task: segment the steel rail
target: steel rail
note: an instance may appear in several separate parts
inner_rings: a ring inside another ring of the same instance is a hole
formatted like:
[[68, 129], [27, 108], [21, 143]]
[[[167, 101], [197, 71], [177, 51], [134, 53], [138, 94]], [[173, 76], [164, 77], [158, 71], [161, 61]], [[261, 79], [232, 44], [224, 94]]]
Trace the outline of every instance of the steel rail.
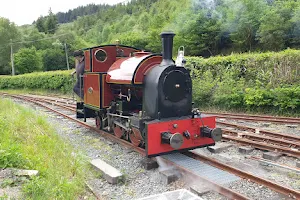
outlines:
[[[63, 105], [61, 105], [61, 104], [46, 100], [42, 99], [38, 99], [29, 97], [25, 97], [25, 98], [29, 98], [29, 99], [41, 102], [45, 102], [49, 104], [57, 106], [68, 110], [74, 112], [76, 112], [76, 109], [75, 108]], [[21, 94], [20, 96], [22, 96]]]
[[294, 117], [279, 117], [267, 115], [258, 115], [244, 114], [228, 113], [223, 113], [207, 112], [202, 112], [205, 114], [217, 115], [230, 116], [248, 117], [254, 117], [270, 119], [274, 119], [289, 120], [293, 120], [300, 121], [300, 118]]
[[238, 120], [251, 121], [258, 121], [267, 122], [282, 123], [299, 124], [300, 124], [300, 119], [289, 120], [287, 119], [278, 119], [274, 118], [274, 119], [269, 118], [257, 117], [252, 117], [240, 116], [230, 115], [226, 115], [215, 113], [203, 113], [205, 114], [209, 114], [217, 117], [218, 118], [222, 118]]
[[[219, 162], [213, 159], [205, 157], [201, 155], [189, 152], [184, 154], [188, 156], [192, 155], [193, 158], [198, 159], [205, 161], [214, 166], [230, 172], [240, 176], [241, 177], [249, 179], [259, 184], [264, 185], [280, 193], [293, 198], [298, 199], [300, 198], [300, 193], [294, 190], [277, 184], [256, 176], [248, 173], [227, 165]], [[99, 133], [104, 137], [119, 142], [117, 143], [123, 144], [127, 147], [133, 148], [134, 150], [143, 155], [145, 155], [144, 149], [138, 148], [133, 147], [130, 143], [120, 139], [106, 132], [100, 130], [94, 127], [92, 127], [81, 121], [59, 112], [40, 103], [33, 100], [19, 97], [15, 95], [11, 95], [11, 96], [19, 99], [28, 101], [52, 111], [76, 122], [90, 129]], [[215, 186], [215, 191], [232, 199], [247, 199], [247, 197], [242, 196], [244, 195], [236, 194], [238, 195], [232, 194], [236, 192], [229, 190], [229, 189], [212, 182], [213, 186]], [[185, 169], [180, 169], [187, 172], [189, 171]], [[201, 179], [205, 181], [209, 181], [210, 180]], [[196, 154], [198, 158], [195, 158]], [[188, 172], [191, 173], [193, 172]]]
[[[17, 95], [21, 96], [34, 99], [47, 100], [53, 102], [60, 103], [68, 106], [72, 108], [76, 108], [76, 105], [73, 103], [67, 103], [69, 102], [59, 100], [52, 97], [52, 98], [50, 97], [38, 95], [23, 95], [19, 94]], [[7, 96], [14, 95], [16, 94], [11, 94], [3, 92], [0, 92], [0, 96], [1, 95]]]
[[36, 95], [19, 95], [22, 96], [30, 98], [45, 100], [53, 101], [54, 102], [61, 103], [69, 105], [75, 105], [75, 103], [70, 103], [66, 101], [59, 99], [58, 99], [51, 97]]
[[[105, 138], [118, 142], [118, 143], [127, 147], [131, 148], [142, 155], [145, 156], [145, 150], [141, 148], [132, 146], [132, 144], [124, 140], [118, 138], [113, 135], [106, 132], [98, 129], [87, 124], [79, 120], [69, 116], [65, 114], [46, 106], [40, 102], [37, 102], [37, 100], [33, 100], [27, 97], [21, 97], [17, 95], [9, 95], [9, 96], [30, 102], [51, 111], [75, 122], [93, 131], [95, 131]], [[242, 200], [247, 200], [250, 199], [234, 191], [227, 188], [216, 183], [206, 179], [200, 176], [196, 175], [192, 172], [179, 166], [174, 163], [173, 163], [177, 168], [188, 173], [191, 176], [196, 176], [203, 181], [205, 181], [210, 185], [211, 185], [213, 190], [231, 199]], [[170, 163], [172, 161], [168, 161], [164, 159], [165, 161]]]
[[143, 155], [145, 155], [145, 153], [144, 149], [138, 147], [134, 147], [128, 142], [124, 140], [118, 138], [113, 135], [106, 132], [98, 129], [87, 124], [86, 123], [72, 117], [63, 113], [53, 109], [39, 102], [29, 99], [15, 95], [11, 95], [12, 97], [23, 100], [28, 101], [42, 107], [47, 109], [68, 119], [72, 120], [81, 125], [89, 129], [98, 133], [105, 138], [118, 142], [120, 144], [125, 146], [129, 148], [133, 148], [139, 153]]
[[53, 97], [61, 99], [63, 99], [76, 102], [76, 100], [72, 98], [68, 97], [64, 97], [59, 95], [52, 94], [54, 95], [49, 96], [51, 95], [44, 95], [47, 97]]
[[198, 153], [192, 152], [186, 152], [185, 155], [195, 159], [200, 160], [211, 165], [223, 170], [227, 171], [241, 177], [245, 179], [248, 179], [258, 184], [263, 185], [277, 192], [285, 195], [292, 198], [296, 199], [300, 199], [300, 192], [284, 186], [278, 184], [252, 174], [241, 170], [239, 169], [220, 162], [214, 159], [210, 158], [207, 157]]
[[295, 168], [287, 165], [276, 163], [277, 162], [272, 162], [272, 161], [261, 158], [259, 158], [254, 156], [250, 156], [252, 157], [246, 157], [247, 159], [251, 159], [259, 162], [266, 163], [266, 164], [282, 168], [290, 170], [295, 172], [300, 173], [300, 168]]
[[280, 138], [287, 140], [295, 141], [296, 142], [300, 142], [300, 136], [287, 134], [273, 132], [265, 130], [261, 130], [260, 128], [255, 128], [247, 126], [234, 124], [230, 123], [222, 122], [217, 121], [217, 124], [227, 126], [232, 127], [243, 130], [247, 130], [255, 133], [257, 130], [259, 134], [265, 135], [273, 137]]
[[96, 193], [90, 184], [87, 183], [89, 182], [85, 182], [85, 186], [86, 186], [89, 191], [90, 189], [90, 192], [94, 195], [97, 200], [103, 200], [103, 197]]
[[66, 109], [70, 111], [76, 112], [76, 107], [70, 106], [66, 106], [69, 104], [63, 104], [50, 101], [41, 99], [34, 99], [37, 101], [41, 102], [45, 102], [49, 104], [53, 105]]
[[37, 101], [44, 102], [57, 106], [71, 111], [76, 112], [76, 107], [70, 106], [67, 105], [69, 104], [64, 104], [64, 105], [60, 103], [52, 102], [47, 100], [37, 99]]
[[245, 145], [249, 145], [254, 147], [258, 149], [272, 151], [276, 151], [281, 153], [285, 155], [297, 158], [300, 158], [300, 151], [289, 148], [267, 144], [259, 141], [254, 141], [243, 138], [240, 138], [223, 134], [222, 137], [223, 140], [232, 141]]
[[47, 101], [53, 103], [51, 102], [56, 103], [57, 107], [59, 103], [60, 105], [68, 107], [74, 110], [75, 109], [76, 111], [76, 106], [74, 104], [62, 101], [55, 99], [42, 98], [38, 97], [33, 97], [32, 95], [30, 96], [24, 95], [20, 95], [18, 96], [22, 96], [24, 97], [33, 99], [41, 101]]
[[231, 130], [226, 129], [222, 129], [223, 133], [230, 135], [237, 136], [235, 137], [240, 137], [255, 141], [261, 141], [275, 145], [283, 146], [284, 147], [298, 149], [298, 152], [300, 149], [300, 143], [295, 141], [286, 140], [282, 139], [274, 138], [267, 136], [262, 136], [260, 135], [247, 132], [242, 132]]
[[54, 95], [45, 95], [31, 94], [26, 94], [29, 96], [33, 96], [39, 98], [45, 98], [52, 99], [56, 98], [57, 99], [61, 99], [69, 101], [73, 101], [76, 102], [74, 99], [65, 97], [62, 97], [58, 95], [52, 94]]

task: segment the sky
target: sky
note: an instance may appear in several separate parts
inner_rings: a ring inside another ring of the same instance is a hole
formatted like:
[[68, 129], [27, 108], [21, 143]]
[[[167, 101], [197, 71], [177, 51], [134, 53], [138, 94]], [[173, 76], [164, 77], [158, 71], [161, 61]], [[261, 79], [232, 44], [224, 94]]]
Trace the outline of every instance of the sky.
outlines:
[[61, 12], [65, 12], [71, 9], [75, 8], [79, 6], [83, 6], [91, 3], [98, 4], [104, 4], [104, 3], [112, 5], [120, 2], [124, 2], [124, 0], [74, 0], [70, 1], [64, 0], [45, 0], [47, 1], [41, 0], [6, 0], [1, 2], [0, 11], [0, 17], [4, 17], [8, 19], [18, 25], [30, 24], [40, 16], [43, 15], [43, 16], [47, 15], [50, 8], [51, 8], [53, 13]]

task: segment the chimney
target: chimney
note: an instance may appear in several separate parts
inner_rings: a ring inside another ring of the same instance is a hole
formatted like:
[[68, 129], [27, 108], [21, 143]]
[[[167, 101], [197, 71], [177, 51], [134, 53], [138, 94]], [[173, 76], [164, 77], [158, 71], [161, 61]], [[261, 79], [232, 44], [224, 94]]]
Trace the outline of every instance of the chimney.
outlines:
[[161, 66], [170, 65], [174, 65], [174, 63], [172, 59], [173, 41], [173, 39], [175, 35], [173, 32], [163, 32], [162, 34], [161, 32], [162, 44], [162, 48], [163, 60], [161, 64]]

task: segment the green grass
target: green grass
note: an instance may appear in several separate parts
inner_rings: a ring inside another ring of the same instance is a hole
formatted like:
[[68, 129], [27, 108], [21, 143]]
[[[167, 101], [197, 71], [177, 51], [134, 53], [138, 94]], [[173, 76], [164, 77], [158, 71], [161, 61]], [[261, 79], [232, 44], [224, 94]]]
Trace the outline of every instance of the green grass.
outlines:
[[0, 168], [7, 168], [9, 167], [27, 169], [34, 169], [39, 171], [40, 175], [33, 179], [23, 185], [24, 199], [77, 199], [84, 191], [85, 176], [88, 170], [87, 160], [79, 153], [74, 150], [67, 142], [62, 140], [56, 133], [54, 128], [45, 120], [45, 116], [36, 113], [30, 109], [21, 106], [14, 103], [10, 100], [0, 99], [0, 161]]
[[[58, 90], [54, 90], [36, 89], [0, 89], [0, 93], [3, 92], [3, 93], [16, 94], [24, 94], [41, 95], [50, 95], [54, 96], [65, 97], [72, 98], [72, 91], [71, 91], [68, 93], [64, 93]], [[76, 97], [76, 95], [73, 96]]]

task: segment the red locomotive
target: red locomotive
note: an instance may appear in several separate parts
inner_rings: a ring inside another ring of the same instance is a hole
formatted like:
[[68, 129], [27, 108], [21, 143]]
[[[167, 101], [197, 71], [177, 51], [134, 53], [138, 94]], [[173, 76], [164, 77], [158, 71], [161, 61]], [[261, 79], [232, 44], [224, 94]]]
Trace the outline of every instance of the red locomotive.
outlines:
[[181, 66], [176, 66], [172, 58], [173, 38], [175, 34], [171, 32], [166, 32], [161, 34], [163, 46], [163, 51], [162, 55], [145, 52], [133, 47], [118, 45], [106, 45], [84, 49], [85, 61], [85, 72], [83, 76], [83, 80], [84, 102], [77, 103], [77, 116], [86, 118], [95, 117], [97, 127], [105, 131], [110, 132], [120, 138], [130, 141], [133, 145], [145, 148], [147, 157], [150, 157], [171, 152], [191, 149], [213, 145], [221, 139], [222, 133], [220, 129], [216, 127], [215, 117], [211, 116], [201, 116], [197, 109], [192, 109], [192, 81], [188, 70]]

